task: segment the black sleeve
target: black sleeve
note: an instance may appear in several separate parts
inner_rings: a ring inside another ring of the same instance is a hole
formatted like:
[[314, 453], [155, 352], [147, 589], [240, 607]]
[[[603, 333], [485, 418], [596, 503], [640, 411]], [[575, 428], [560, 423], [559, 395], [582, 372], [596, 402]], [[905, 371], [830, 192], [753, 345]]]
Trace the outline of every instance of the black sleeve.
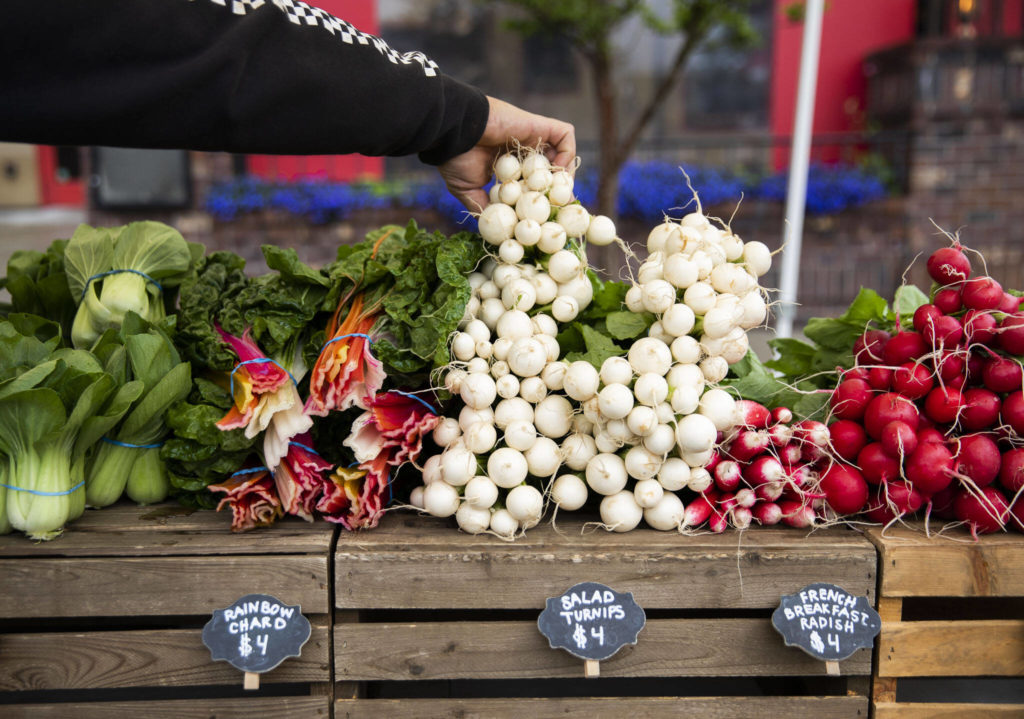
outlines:
[[374, 156], [418, 154], [424, 162], [438, 164], [472, 147], [482, 135], [488, 114], [488, 99], [479, 91], [445, 75], [422, 52], [398, 53], [383, 42], [308, 4], [294, 0], [16, 0], [2, 9], [5, 31], [0, 46], [0, 141], [61, 145], [97, 145], [279, 154], [340, 154], [356, 152]]

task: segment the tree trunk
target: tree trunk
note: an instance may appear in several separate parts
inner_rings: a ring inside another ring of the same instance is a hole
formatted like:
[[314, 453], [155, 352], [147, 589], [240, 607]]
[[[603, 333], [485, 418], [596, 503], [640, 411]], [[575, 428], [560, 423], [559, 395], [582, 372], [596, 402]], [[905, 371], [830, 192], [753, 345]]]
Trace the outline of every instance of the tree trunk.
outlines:
[[597, 212], [615, 218], [616, 202], [618, 186], [618, 172], [622, 163], [622, 159], [618, 146], [617, 109], [616, 96], [607, 49], [602, 48], [595, 51], [591, 57], [591, 62], [598, 107], [600, 157], [599, 162], [597, 200]]

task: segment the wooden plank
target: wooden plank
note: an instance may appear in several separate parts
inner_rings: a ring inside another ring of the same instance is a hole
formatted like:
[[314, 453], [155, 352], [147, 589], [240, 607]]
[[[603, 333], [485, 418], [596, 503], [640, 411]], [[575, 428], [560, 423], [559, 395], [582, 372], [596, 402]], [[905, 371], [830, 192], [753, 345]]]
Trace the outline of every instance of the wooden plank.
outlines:
[[79, 703], [3, 705], [5, 719], [99, 719], [206, 719], [306, 719], [314, 717], [328, 717], [330, 713], [329, 701], [325, 698], [311, 697], [279, 697], [265, 698], [244, 698], [153, 701]]
[[835, 529], [806, 535], [798, 531], [760, 528], [756, 531], [689, 537], [647, 530], [618, 534], [596, 530], [581, 534], [581, 523], [560, 522], [560, 534], [549, 526], [533, 528], [522, 540], [510, 544], [493, 537], [438, 531], [438, 524], [415, 517], [389, 517], [379, 530], [362, 534], [340, 533], [335, 554], [336, 604], [339, 608], [543, 608], [546, 597], [555, 596], [580, 581], [599, 581], [621, 591], [630, 591], [644, 608], [775, 608], [782, 594], [792, 593], [815, 581], [828, 581], [874, 602], [877, 554], [871, 544], [856, 532]]
[[884, 624], [878, 641], [879, 651], [878, 675], [882, 677], [967, 676], [1024, 676], [1024, 620], [982, 620], [978, 621], [927, 621]]
[[590, 697], [568, 698], [461, 699], [341, 700], [335, 703], [335, 719], [461, 719], [556, 719], [592, 719], [596, 717], [642, 717], [646, 719], [676, 719], [685, 715], [704, 719], [746, 719], [756, 716], [814, 717], [818, 719], [844, 719], [867, 716], [868, 709], [866, 697], [655, 697], [648, 698]]
[[48, 542], [34, 542], [17, 533], [0, 536], [0, 557], [113, 556], [240, 554], [299, 554], [306, 553], [327, 554], [336, 528], [326, 522], [308, 523], [296, 517], [282, 518], [273, 527], [242, 533], [231, 533], [230, 517], [223, 512], [197, 511], [171, 504], [142, 507], [131, 504], [120, 504], [100, 510], [87, 510], [83, 516], [70, 525], [62, 536]]
[[965, 530], [955, 530], [942, 535], [927, 537], [920, 522], [908, 527], [895, 527], [884, 532], [878, 527], [865, 528], [865, 534], [879, 549], [880, 592], [884, 596], [896, 597], [929, 596], [972, 597], [976, 596], [997, 597], [1024, 596], [1024, 535], [1009, 533], [985, 535], [975, 542]]
[[[167, 686], [242, 685], [242, 673], [224, 661], [213, 661], [201, 638], [201, 630], [158, 630], [75, 633], [44, 633], [0, 635], [0, 691], [20, 691]], [[310, 639], [304, 646], [300, 657], [290, 657], [272, 671], [261, 675], [261, 683], [330, 682], [328, 628], [323, 620], [314, 623]]]
[[[583, 662], [564, 651], [551, 649], [534, 621], [504, 622], [437, 622], [413, 624], [353, 624], [335, 627], [335, 679], [339, 681], [583, 677]], [[768, 619], [664, 619], [648, 621], [635, 647], [624, 647], [613, 657], [601, 663], [601, 677], [744, 676], [826, 676], [825, 665], [796, 648], [786, 647]], [[862, 649], [840, 664], [843, 675], [868, 675], [871, 671], [871, 652]]]
[[1024, 704], [997, 704], [981, 703], [977, 704], [961, 703], [896, 703], [875, 703], [873, 715], [875, 719], [1020, 719], [1024, 714]]
[[146, 615], [202, 615], [227, 606], [246, 593], [268, 593], [289, 604], [299, 604], [306, 614], [326, 614], [329, 609], [327, 555], [167, 557], [149, 558], [0, 559], [0, 615], [8, 618]]

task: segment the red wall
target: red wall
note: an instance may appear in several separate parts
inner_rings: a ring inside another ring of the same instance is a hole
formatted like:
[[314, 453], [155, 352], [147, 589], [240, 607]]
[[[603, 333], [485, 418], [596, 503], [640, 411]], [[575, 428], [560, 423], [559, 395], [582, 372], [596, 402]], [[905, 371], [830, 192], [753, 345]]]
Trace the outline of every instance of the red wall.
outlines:
[[[383, 174], [384, 162], [382, 158], [357, 155], [315, 156], [274, 156], [252, 155], [248, 157], [249, 172], [262, 177], [288, 179], [310, 176], [339, 181], [380, 178]], [[309, 4], [318, 7], [350, 23], [358, 29], [371, 34], [377, 34], [379, 30], [375, 0], [312, 0]]]
[[[827, 0], [824, 14], [813, 126], [815, 134], [861, 129], [865, 96], [865, 80], [862, 70], [862, 61], [867, 55], [876, 50], [910, 41], [914, 34], [916, 11], [914, 0]], [[773, 35], [773, 72], [771, 92], [771, 129], [774, 136], [788, 137], [792, 134], [799, 70], [803, 23], [791, 21], [786, 14], [786, 8], [792, 4], [791, 0], [777, 0], [775, 4]], [[788, 162], [788, 150], [778, 150], [776, 165]]]

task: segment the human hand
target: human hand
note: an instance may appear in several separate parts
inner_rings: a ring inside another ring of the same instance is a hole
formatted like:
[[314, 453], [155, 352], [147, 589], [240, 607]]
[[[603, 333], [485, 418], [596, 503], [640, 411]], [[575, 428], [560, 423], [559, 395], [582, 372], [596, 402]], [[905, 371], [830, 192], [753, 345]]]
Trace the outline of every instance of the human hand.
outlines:
[[530, 113], [501, 100], [488, 97], [490, 109], [486, 127], [476, 146], [439, 166], [439, 171], [450, 192], [471, 211], [478, 212], [489, 204], [489, 198], [483, 188], [492, 176], [493, 164], [498, 154], [513, 140], [531, 148], [543, 143], [548, 160], [562, 167], [568, 167], [576, 155], [575, 131], [572, 124]]

